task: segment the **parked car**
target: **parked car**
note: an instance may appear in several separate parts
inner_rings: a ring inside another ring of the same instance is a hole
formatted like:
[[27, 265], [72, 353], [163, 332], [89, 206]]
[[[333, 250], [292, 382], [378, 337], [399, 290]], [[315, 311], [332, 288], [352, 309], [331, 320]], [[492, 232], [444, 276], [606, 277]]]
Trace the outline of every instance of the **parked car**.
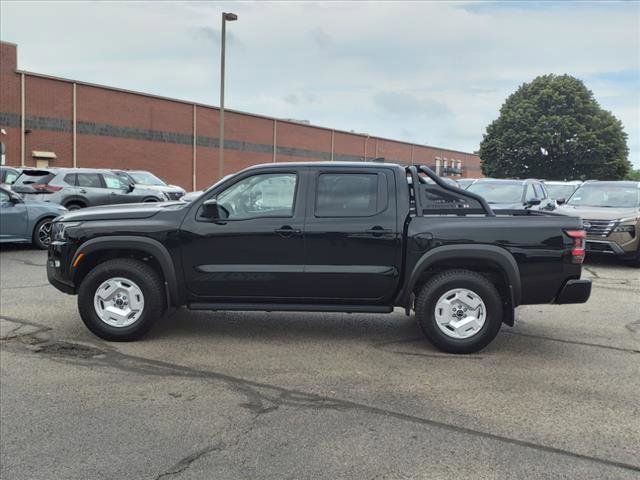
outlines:
[[555, 202], [550, 199], [541, 181], [530, 179], [525, 180], [507, 179], [479, 179], [467, 187], [467, 191], [474, 193], [481, 196], [490, 204], [493, 209], [504, 209], [508, 210], [529, 209], [539, 210], [538, 209], [552, 210], [556, 208]]
[[632, 265], [640, 268], [640, 182], [626, 181], [589, 181], [581, 185], [568, 200], [565, 205], [559, 206], [558, 213], [582, 217], [584, 222], [584, 227], [587, 231], [586, 244], [587, 251], [591, 254], [604, 254], [613, 255], [627, 261]]
[[545, 180], [543, 183], [549, 197], [554, 200], [559, 204], [564, 203], [582, 183], [582, 181], [549, 181]]
[[170, 185], [150, 172], [141, 170], [113, 170], [114, 173], [127, 183], [132, 183], [143, 188], [156, 190], [165, 194], [169, 200], [178, 200], [184, 196], [186, 192], [183, 188], [175, 185]]
[[459, 187], [459, 188], [466, 189], [471, 185], [478, 179], [474, 178], [461, 178], [457, 180]]
[[[48, 281], [65, 293], [77, 294], [81, 319], [93, 333], [107, 340], [132, 340], [142, 337], [167, 308], [186, 304], [192, 310], [263, 310], [391, 313], [397, 307], [415, 311], [418, 322], [430, 342], [446, 352], [467, 353], [478, 351], [490, 343], [504, 323], [514, 325], [514, 307], [525, 304], [586, 302], [590, 294], [591, 281], [580, 279], [585, 233], [578, 218], [527, 210], [508, 212], [496, 216], [482, 197], [450, 186], [426, 167], [386, 164], [325, 162], [269, 164], [248, 168], [213, 186], [192, 202], [107, 207], [67, 213], [55, 222], [47, 266]], [[419, 171], [434, 181], [430, 184], [420, 177]]]
[[67, 211], [64, 207], [56, 204], [22, 199], [20, 195], [4, 187], [0, 187], [0, 243], [32, 243], [36, 248], [45, 249], [50, 244], [51, 234], [51, 224], [52, 220]]
[[200, 191], [195, 191], [186, 193], [181, 199], [182, 200], [186, 202], [190, 202], [202, 195], [203, 191], [199, 190]]
[[22, 169], [6, 166], [0, 166], [0, 185], [7, 187], [8, 186], [12, 185], [22, 172]]
[[153, 202], [163, 201], [167, 199], [165, 195], [157, 190], [140, 187], [126, 182], [109, 170], [60, 168], [49, 169], [25, 169], [12, 186], [13, 190], [22, 194], [25, 199], [38, 200], [61, 204], [69, 210], [76, 210], [81, 208], [102, 205], [124, 203]]

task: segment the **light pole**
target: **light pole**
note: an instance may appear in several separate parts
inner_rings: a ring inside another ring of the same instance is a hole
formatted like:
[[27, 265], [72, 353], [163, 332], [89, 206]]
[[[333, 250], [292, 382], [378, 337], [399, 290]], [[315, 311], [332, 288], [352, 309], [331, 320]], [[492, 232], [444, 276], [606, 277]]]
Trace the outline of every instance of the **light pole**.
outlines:
[[222, 15], [221, 42], [221, 62], [220, 85], [219, 130], [219, 178], [224, 177], [224, 99], [225, 77], [225, 57], [226, 35], [226, 21], [235, 21], [239, 18], [236, 14], [223, 12]]

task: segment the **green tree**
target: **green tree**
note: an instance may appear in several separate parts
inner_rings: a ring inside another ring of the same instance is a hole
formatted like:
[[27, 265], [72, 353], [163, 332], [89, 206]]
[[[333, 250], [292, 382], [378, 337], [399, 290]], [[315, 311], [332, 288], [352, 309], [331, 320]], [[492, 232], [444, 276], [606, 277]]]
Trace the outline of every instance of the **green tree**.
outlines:
[[626, 180], [639, 181], [640, 183], [640, 169], [633, 169], [631, 170], [630, 170], [625, 178]]
[[502, 104], [499, 117], [489, 125], [480, 145], [480, 156], [484, 175], [499, 178], [513, 177], [520, 178], [569, 179], [623, 179], [630, 169], [628, 158], [627, 136], [620, 121], [609, 112], [601, 108], [593, 94], [580, 80], [568, 75], [543, 75], [521, 86]]

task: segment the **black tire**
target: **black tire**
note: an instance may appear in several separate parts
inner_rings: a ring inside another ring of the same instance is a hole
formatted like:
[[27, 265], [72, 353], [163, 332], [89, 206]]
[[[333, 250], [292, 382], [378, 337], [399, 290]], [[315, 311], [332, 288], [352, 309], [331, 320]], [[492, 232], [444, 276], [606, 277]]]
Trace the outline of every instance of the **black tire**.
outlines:
[[[165, 312], [165, 299], [163, 281], [155, 270], [143, 261], [132, 259], [113, 259], [100, 264], [91, 270], [83, 280], [78, 291], [78, 306], [81, 317], [88, 329], [100, 338], [111, 341], [133, 341], [142, 337]], [[133, 324], [125, 327], [111, 326], [100, 319], [94, 306], [94, 295], [102, 283], [114, 277], [122, 277], [134, 282], [140, 287], [144, 296], [144, 307], [140, 316]]]
[[627, 260], [627, 264], [632, 267], [639, 268], [640, 268], [640, 246], [639, 246], [634, 256]]
[[[46, 218], [40, 220], [35, 226], [32, 235], [32, 243], [34, 247], [44, 250], [48, 248], [51, 240], [51, 224], [52, 218]], [[44, 238], [41, 234], [41, 229], [47, 229], [48, 226], [48, 237]]]
[[[416, 318], [420, 327], [429, 341], [440, 350], [448, 353], [467, 354], [476, 352], [487, 346], [497, 335], [501, 327], [503, 315], [502, 299], [497, 289], [489, 279], [479, 273], [466, 270], [459, 269], [445, 271], [434, 276], [419, 291], [415, 305]], [[486, 317], [483, 325], [475, 334], [468, 338], [454, 338], [445, 334], [436, 323], [435, 309], [439, 298], [451, 289], [464, 288], [470, 290], [481, 298], [486, 308]]]
[[77, 210], [84, 208], [85, 208], [85, 205], [78, 202], [71, 202], [67, 204], [66, 203], [65, 208], [70, 211]]

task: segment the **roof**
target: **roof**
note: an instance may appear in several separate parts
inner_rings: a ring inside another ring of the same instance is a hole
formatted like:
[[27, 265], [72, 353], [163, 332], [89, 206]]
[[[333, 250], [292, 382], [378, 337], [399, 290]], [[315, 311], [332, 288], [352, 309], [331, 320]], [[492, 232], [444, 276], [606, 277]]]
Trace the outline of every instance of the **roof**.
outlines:
[[322, 168], [331, 167], [354, 168], [377, 168], [381, 167], [385, 168], [399, 168], [403, 169], [405, 168], [395, 163], [367, 162], [345, 162], [336, 161], [332, 162], [287, 162], [265, 163], [251, 166], [243, 170], [249, 170], [270, 167], [285, 167], [305, 168], [303, 167], [314, 168], [320, 167]]
[[479, 178], [475, 183], [493, 183], [516, 184], [524, 184], [530, 182], [540, 182], [536, 179], [507, 179], [485, 178]]
[[624, 187], [633, 187], [640, 188], [640, 182], [636, 181], [601, 181], [594, 180], [583, 183], [583, 186], [588, 184], [589, 185], [595, 185], [609, 187], [621, 186]]

